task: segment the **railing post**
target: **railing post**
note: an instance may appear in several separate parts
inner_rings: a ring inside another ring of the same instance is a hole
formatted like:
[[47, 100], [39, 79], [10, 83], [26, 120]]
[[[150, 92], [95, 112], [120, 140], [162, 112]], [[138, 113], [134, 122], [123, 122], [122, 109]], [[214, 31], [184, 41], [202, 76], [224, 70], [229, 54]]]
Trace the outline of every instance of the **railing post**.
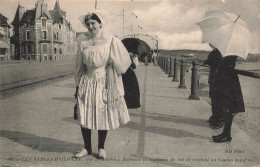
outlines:
[[159, 56], [158, 59], [158, 64], [160, 68], [162, 68], [161, 65], [161, 56]]
[[177, 82], [179, 82], [179, 76], [178, 71], [179, 67], [179, 63], [175, 57], [174, 62], [174, 76], [172, 81]]
[[192, 64], [193, 65], [192, 70], [191, 86], [191, 94], [188, 99], [191, 100], [200, 100], [200, 98], [198, 94], [199, 80], [198, 75], [199, 69], [195, 61], [193, 61]]
[[170, 57], [171, 56], [167, 57], [167, 66], [165, 74], [169, 74], [170, 70]]
[[164, 59], [164, 66], [163, 70], [165, 73], [167, 65], [166, 59], [167, 61], [167, 56], [165, 56]]
[[173, 77], [174, 75], [174, 59], [172, 58], [170, 58], [170, 72], [168, 76], [169, 77]]
[[161, 62], [161, 69], [163, 69], [163, 60], [164, 56], [162, 56], [160, 60]]
[[162, 69], [164, 72], [165, 60], [165, 56], [163, 56], [162, 61]]
[[158, 65], [160, 68], [160, 57], [158, 55]]
[[177, 87], [180, 88], [186, 89], [185, 80], [186, 65], [185, 64], [183, 60], [181, 60], [181, 64], [180, 77], [180, 85]]

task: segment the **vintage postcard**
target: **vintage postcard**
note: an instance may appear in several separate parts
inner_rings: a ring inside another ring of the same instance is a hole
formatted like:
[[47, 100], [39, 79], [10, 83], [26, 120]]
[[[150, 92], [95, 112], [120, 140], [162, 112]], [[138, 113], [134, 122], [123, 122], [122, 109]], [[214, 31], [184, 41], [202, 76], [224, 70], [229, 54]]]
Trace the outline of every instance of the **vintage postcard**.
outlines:
[[220, 167], [260, 167], [260, 161], [260, 104], [260, 0], [73, 0], [0, 0], [0, 167], [69, 167], [74, 166], [139, 167]]

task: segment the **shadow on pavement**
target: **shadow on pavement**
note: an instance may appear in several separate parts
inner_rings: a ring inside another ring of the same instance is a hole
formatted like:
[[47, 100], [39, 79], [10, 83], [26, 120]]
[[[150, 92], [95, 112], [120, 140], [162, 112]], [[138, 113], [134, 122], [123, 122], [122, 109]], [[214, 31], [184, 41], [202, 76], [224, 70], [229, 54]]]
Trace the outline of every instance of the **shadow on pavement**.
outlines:
[[52, 86], [60, 87], [71, 88], [75, 88], [76, 87], [75, 84], [66, 84], [62, 85], [54, 85]]
[[55, 139], [48, 138], [44, 137], [36, 136], [36, 135], [23, 132], [12, 131], [6, 130], [0, 130], [0, 136], [3, 137], [4, 137], [13, 141], [20, 144], [32, 149], [37, 150], [41, 152], [60, 152], [58, 153], [64, 152], [75, 153], [76, 150], [82, 147], [82, 145], [75, 143], [68, 142]]
[[[205, 120], [201, 119], [193, 118], [181, 117], [177, 116], [169, 115], [154, 113], [146, 113], [145, 117], [148, 118], [155, 120], [171, 122], [176, 122], [176, 123], [192, 125], [204, 127], [209, 127], [207, 122]], [[131, 116], [139, 117], [144, 114], [134, 113], [130, 113], [130, 117]]]
[[199, 90], [199, 96], [208, 97], [209, 97], [209, 90]]
[[64, 101], [75, 102], [75, 98], [73, 97], [55, 97], [51, 99], [54, 99], [52, 100]]
[[197, 135], [191, 132], [188, 132], [180, 129], [168, 128], [163, 127], [147, 126], [143, 127], [139, 124], [135, 122], [132, 122], [123, 127], [121, 128], [130, 128], [136, 130], [140, 130], [152, 133], [154, 133], [166, 136], [177, 138], [190, 137], [202, 139], [209, 140], [211, 140], [211, 138], [207, 136]]
[[74, 120], [73, 115], [73, 110], [71, 113], [72, 116], [70, 117], [65, 117], [61, 120], [74, 124], [78, 124], [77, 125], [79, 124], [78, 121], [79, 120]]

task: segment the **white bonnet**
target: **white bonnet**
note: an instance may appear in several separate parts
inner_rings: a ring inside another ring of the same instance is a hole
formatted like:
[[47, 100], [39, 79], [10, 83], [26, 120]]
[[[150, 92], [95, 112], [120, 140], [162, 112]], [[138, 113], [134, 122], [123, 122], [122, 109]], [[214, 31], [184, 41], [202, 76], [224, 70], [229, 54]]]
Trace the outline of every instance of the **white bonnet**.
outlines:
[[103, 18], [100, 16], [102, 16], [102, 12], [100, 11], [91, 11], [93, 12], [89, 12], [79, 17], [79, 19], [82, 24], [86, 29], [87, 27], [85, 23], [85, 18], [88, 16], [95, 14], [97, 15], [101, 22], [103, 28], [105, 26], [105, 22]]

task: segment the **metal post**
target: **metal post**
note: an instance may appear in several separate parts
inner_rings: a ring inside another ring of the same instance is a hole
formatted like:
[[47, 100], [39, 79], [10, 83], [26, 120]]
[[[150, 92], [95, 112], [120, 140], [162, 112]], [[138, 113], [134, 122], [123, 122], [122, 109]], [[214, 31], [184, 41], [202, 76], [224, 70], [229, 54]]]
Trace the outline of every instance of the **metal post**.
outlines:
[[168, 64], [168, 56], [166, 56], [165, 65], [165, 74], [167, 74]]
[[168, 76], [169, 77], [173, 77], [174, 75], [174, 59], [172, 58], [170, 58], [170, 72]]
[[170, 55], [167, 59], [167, 68], [165, 74], [169, 74], [170, 72]]
[[160, 55], [158, 58], [159, 67], [162, 68], [162, 62], [161, 61], [162, 57]]
[[166, 71], [166, 55], [164, 58], [164, 62], [163, 71]]
[[162, 69], [164, 72], [165, 60], [164, 62], [165, 54], [162, 58], [162, 62], [163, 66], [162, 64]]
[[179, 82], [179, 76], [178, 72], [179, 68], [179, 63], [175, 57], [174, 62], [174, 77], [172, 81], [177, 82]]
[[193, 61], [192, 64], [193, 65], [192, 70], [191, 90], [191, 94], [188, 99], [191, 100], [200, 100], [200, 98], [198, 94], [198, 86], [199, 88], [198, 80], [199, 82], [198, 77], [198, 73], [199, 69], [195, 61]]
[[163, 69], [164, 61], [163, 63], [164, 56], [162, 56], [161, 59], [161, 67], [162, 71]]
[[157, 58], [158, 64], [159, 68], [160, 66], [160, 57]]
[[184, 62], [185, 61], [181, 60], [181, 65], [180, 80], [180, 85], [177, 87], [180, 88], [186, 89], [185, 80], [185, 76], [186, 68], [184, 67], [186, 67]]

